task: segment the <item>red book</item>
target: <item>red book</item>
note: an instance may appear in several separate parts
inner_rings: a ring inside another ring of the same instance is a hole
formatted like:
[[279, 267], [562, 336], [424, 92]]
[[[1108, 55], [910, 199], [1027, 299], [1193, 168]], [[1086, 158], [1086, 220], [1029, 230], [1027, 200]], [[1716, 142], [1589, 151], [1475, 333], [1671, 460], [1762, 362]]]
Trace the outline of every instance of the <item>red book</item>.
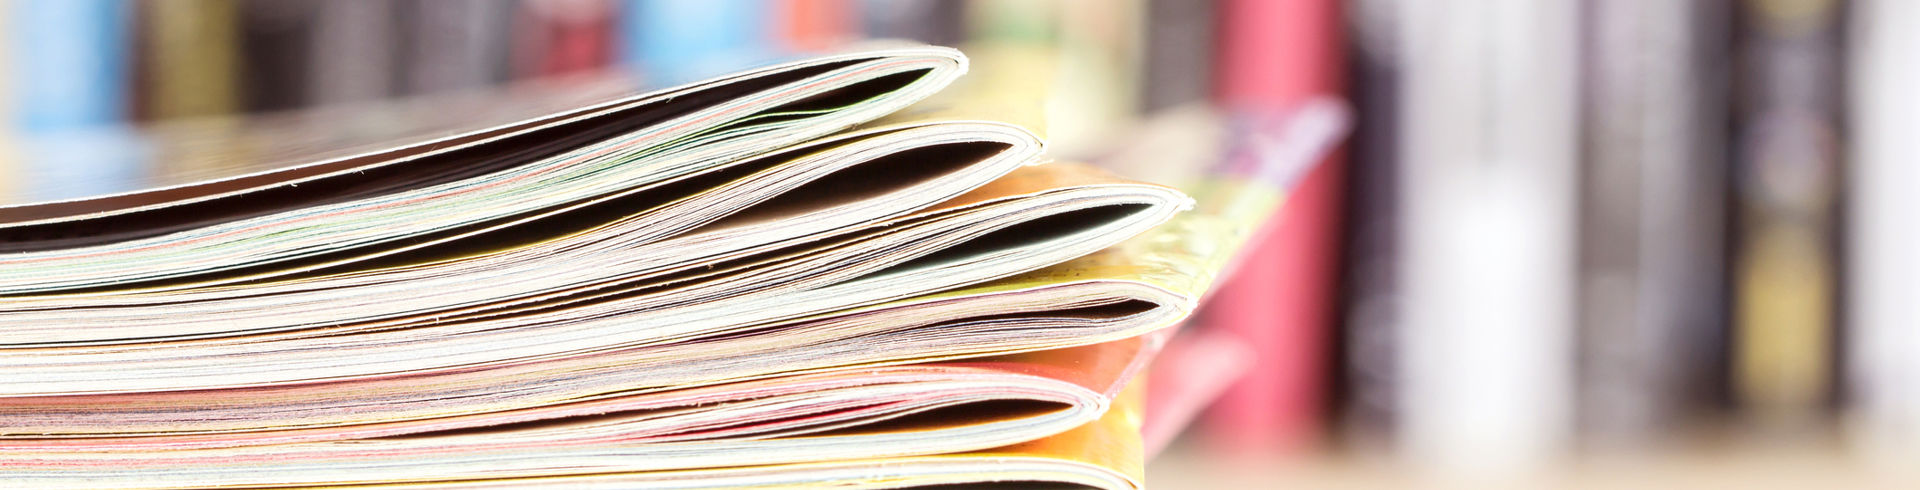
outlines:
[[[1249, 247], [1239, 270], [1219, 291], [1206, 312], [1209, 323], [1248, 343], [1255, 353], [1254, 366], [1214, 405], [1203, 430], [1208, 443], [1233, 452], [1295, 450], [1313, 443], [1319, 435], [1331, 351], [1340, 214], [1345, 169], [1337, 152], [1305, 176], [1288, 196], [1276, 219]], [[1215, 100], [1229, 110], [1240, 108], [1286, 112], [1313, 97], [1337, 93], [1342, 85], [1342, 27], [1338, 0], [1222, 0], [1218, 8], [1218, 52], [1215, 65]]]
[[514, 71], [517, 77], [551, 76], [596, 70], [606, 67], [611, 61], [614, 29], [613, 4], [607, 0], [530, 0], [524, 4], [514, 48]]
[[783, 0], [774, 5], [777, 38], [782, 49], [789, 52], [815, 52], [826, 51], [855, 37], [856, 13], [848, 0]]

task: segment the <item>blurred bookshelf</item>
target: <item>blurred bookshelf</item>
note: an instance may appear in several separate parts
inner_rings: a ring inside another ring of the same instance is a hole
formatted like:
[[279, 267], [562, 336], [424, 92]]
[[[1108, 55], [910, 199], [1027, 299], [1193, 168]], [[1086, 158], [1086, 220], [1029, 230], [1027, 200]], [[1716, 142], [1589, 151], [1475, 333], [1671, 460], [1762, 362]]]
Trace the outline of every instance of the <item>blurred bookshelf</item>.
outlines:
[[[1108, 162], [1141, 132], [1196, 106], [1217, 114], [1292, 110], [1321, 97], [1342, 100], [1355, 115], [1352, 131], [1335, 154], [1304, 175], [1229, 281], [1184, 328], [1234, 345], [1217, 371], [1153, 376], [1152, 385], [1217, 384], [1220, 389], [1183, 392], [1206, 400], [1149, 400], [1152, 406], [1191, 406], [1147, 477], [1156, 488], [1394, 488], [1491, 478], [1565, 488], [1720, 486], [1897, 486], [1918, 481], [1884, 467], [1920, 450], [1920, 208], [1915, 131], [1920, 129], [1920, 5], [1902, 0], [711, 0], [0, 0], [0, 205], [112, 194], [238, 171], [221, 165], [237, 153], [272, 163], [326, 148], [343, 154], [391, 139], [516, 118], [632, 91], [675, 86], [741, 68], [880, 39], [906, 39], [961, 48], [973, 61], [967, 84], [1043, 98], [1045, 131], [1053, 157]], [[316, 128], [302, 141], [245, 141], [247, 130], [332, 111], [356, 122]], [[450, 101], [468, 110], [428, 121], [401, 107]], [[523, 105], [487, 105], [488, 93], [527, 93]]]

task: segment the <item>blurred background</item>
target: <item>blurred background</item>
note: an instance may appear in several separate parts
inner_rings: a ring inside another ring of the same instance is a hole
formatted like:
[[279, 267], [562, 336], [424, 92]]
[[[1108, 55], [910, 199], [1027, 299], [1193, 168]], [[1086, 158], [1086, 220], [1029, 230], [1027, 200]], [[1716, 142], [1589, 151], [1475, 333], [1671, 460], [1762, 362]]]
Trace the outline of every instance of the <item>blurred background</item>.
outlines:
[[1530, 486], [1911, 485], [1920, 448], [1920, 235], [1920, 171], [1913, 162], [1920, 136], [1920, 2], [1900, 0], [634, 0], [0, 0], [0, 205], [66, 199], [182, 182], [368, 149], [395, 138], [505, 122], [642, 88], [664, 87], [867, 39], [906, 39], [961, 48], [974, 58], [976, 84], [1039, 93], [1053, 153], [1062, 158], [1104, 159], [1197, 108], [1287, 110], [1323, 96], [1343, 99], [1355, 117], [1343, 147], [1299, 180], [1263, 238], [1156, 366], [1150, 444], [1172, 443], [1149, 467], [1155, 488], [1420, 486], [1437, 482], [1527, 482]]

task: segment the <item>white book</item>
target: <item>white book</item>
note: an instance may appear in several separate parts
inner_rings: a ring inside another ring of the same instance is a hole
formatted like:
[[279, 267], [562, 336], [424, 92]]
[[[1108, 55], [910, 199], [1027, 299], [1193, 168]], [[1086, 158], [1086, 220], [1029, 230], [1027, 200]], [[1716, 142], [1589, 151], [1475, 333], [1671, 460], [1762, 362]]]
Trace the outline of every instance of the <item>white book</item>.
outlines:
[[1920, 451], [1920, 375], [1920, 302], [1913, 297], [1920, 289], [1920, 228], [1915, 211], [1920, 208], [1920, 166], [1915, 130], [1920, 128], [1920, 63], [1920, 29], [1920, 4], [1902, 0], [1865, 0], [1853, 3], [1850, 112], [1852, 135], [1847, 185], [1849, 190], [1846, 317], [1848, 321], [1846, 373], [1853, 405], [1850, 416], [1856, 441], [1888, 462], [1911, 468], [1911, 456]]
[[1484, 477], [1524, 471], [1558, 453], [1570, 428], [1572, 308], [1575, 222], [1577, 9], [1571, 0], [1411, 1], [1403, 3], [1401, 46], [1405, 61], [1401, 152], [1405, 160], [1401, 214], [1404, 218], [1402, 280], [1405, 302], [1401, 335], [1402, 440], [1407, 457], [1442, 472]]

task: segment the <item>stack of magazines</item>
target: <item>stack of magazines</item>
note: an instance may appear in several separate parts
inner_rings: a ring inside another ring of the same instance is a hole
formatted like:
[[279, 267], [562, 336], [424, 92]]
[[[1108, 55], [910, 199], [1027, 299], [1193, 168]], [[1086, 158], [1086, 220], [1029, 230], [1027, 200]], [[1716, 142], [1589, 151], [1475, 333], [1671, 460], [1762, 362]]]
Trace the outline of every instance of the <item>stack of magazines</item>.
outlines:
[[437, 487], [546, 486], [573, 488], [885, 488], [990, 483], [1128, 489], [1143, 485], [1138, 374], [1278, 200], [1278, 188], [1254, 179], [1211, 179], [1170, 187], [1127, 180], [1090, 165], [1045, 161], [1041, 140], [1024, 128], [998, 122], [892, 115], [942, 90], [967, 70], [960, 52], [934, 46], [891, 46], [787, 63], [500, 125], [299, 164], [92, 198], [0, 206], [0, 486], [83, 488], [268, 487], [314, 485]]

